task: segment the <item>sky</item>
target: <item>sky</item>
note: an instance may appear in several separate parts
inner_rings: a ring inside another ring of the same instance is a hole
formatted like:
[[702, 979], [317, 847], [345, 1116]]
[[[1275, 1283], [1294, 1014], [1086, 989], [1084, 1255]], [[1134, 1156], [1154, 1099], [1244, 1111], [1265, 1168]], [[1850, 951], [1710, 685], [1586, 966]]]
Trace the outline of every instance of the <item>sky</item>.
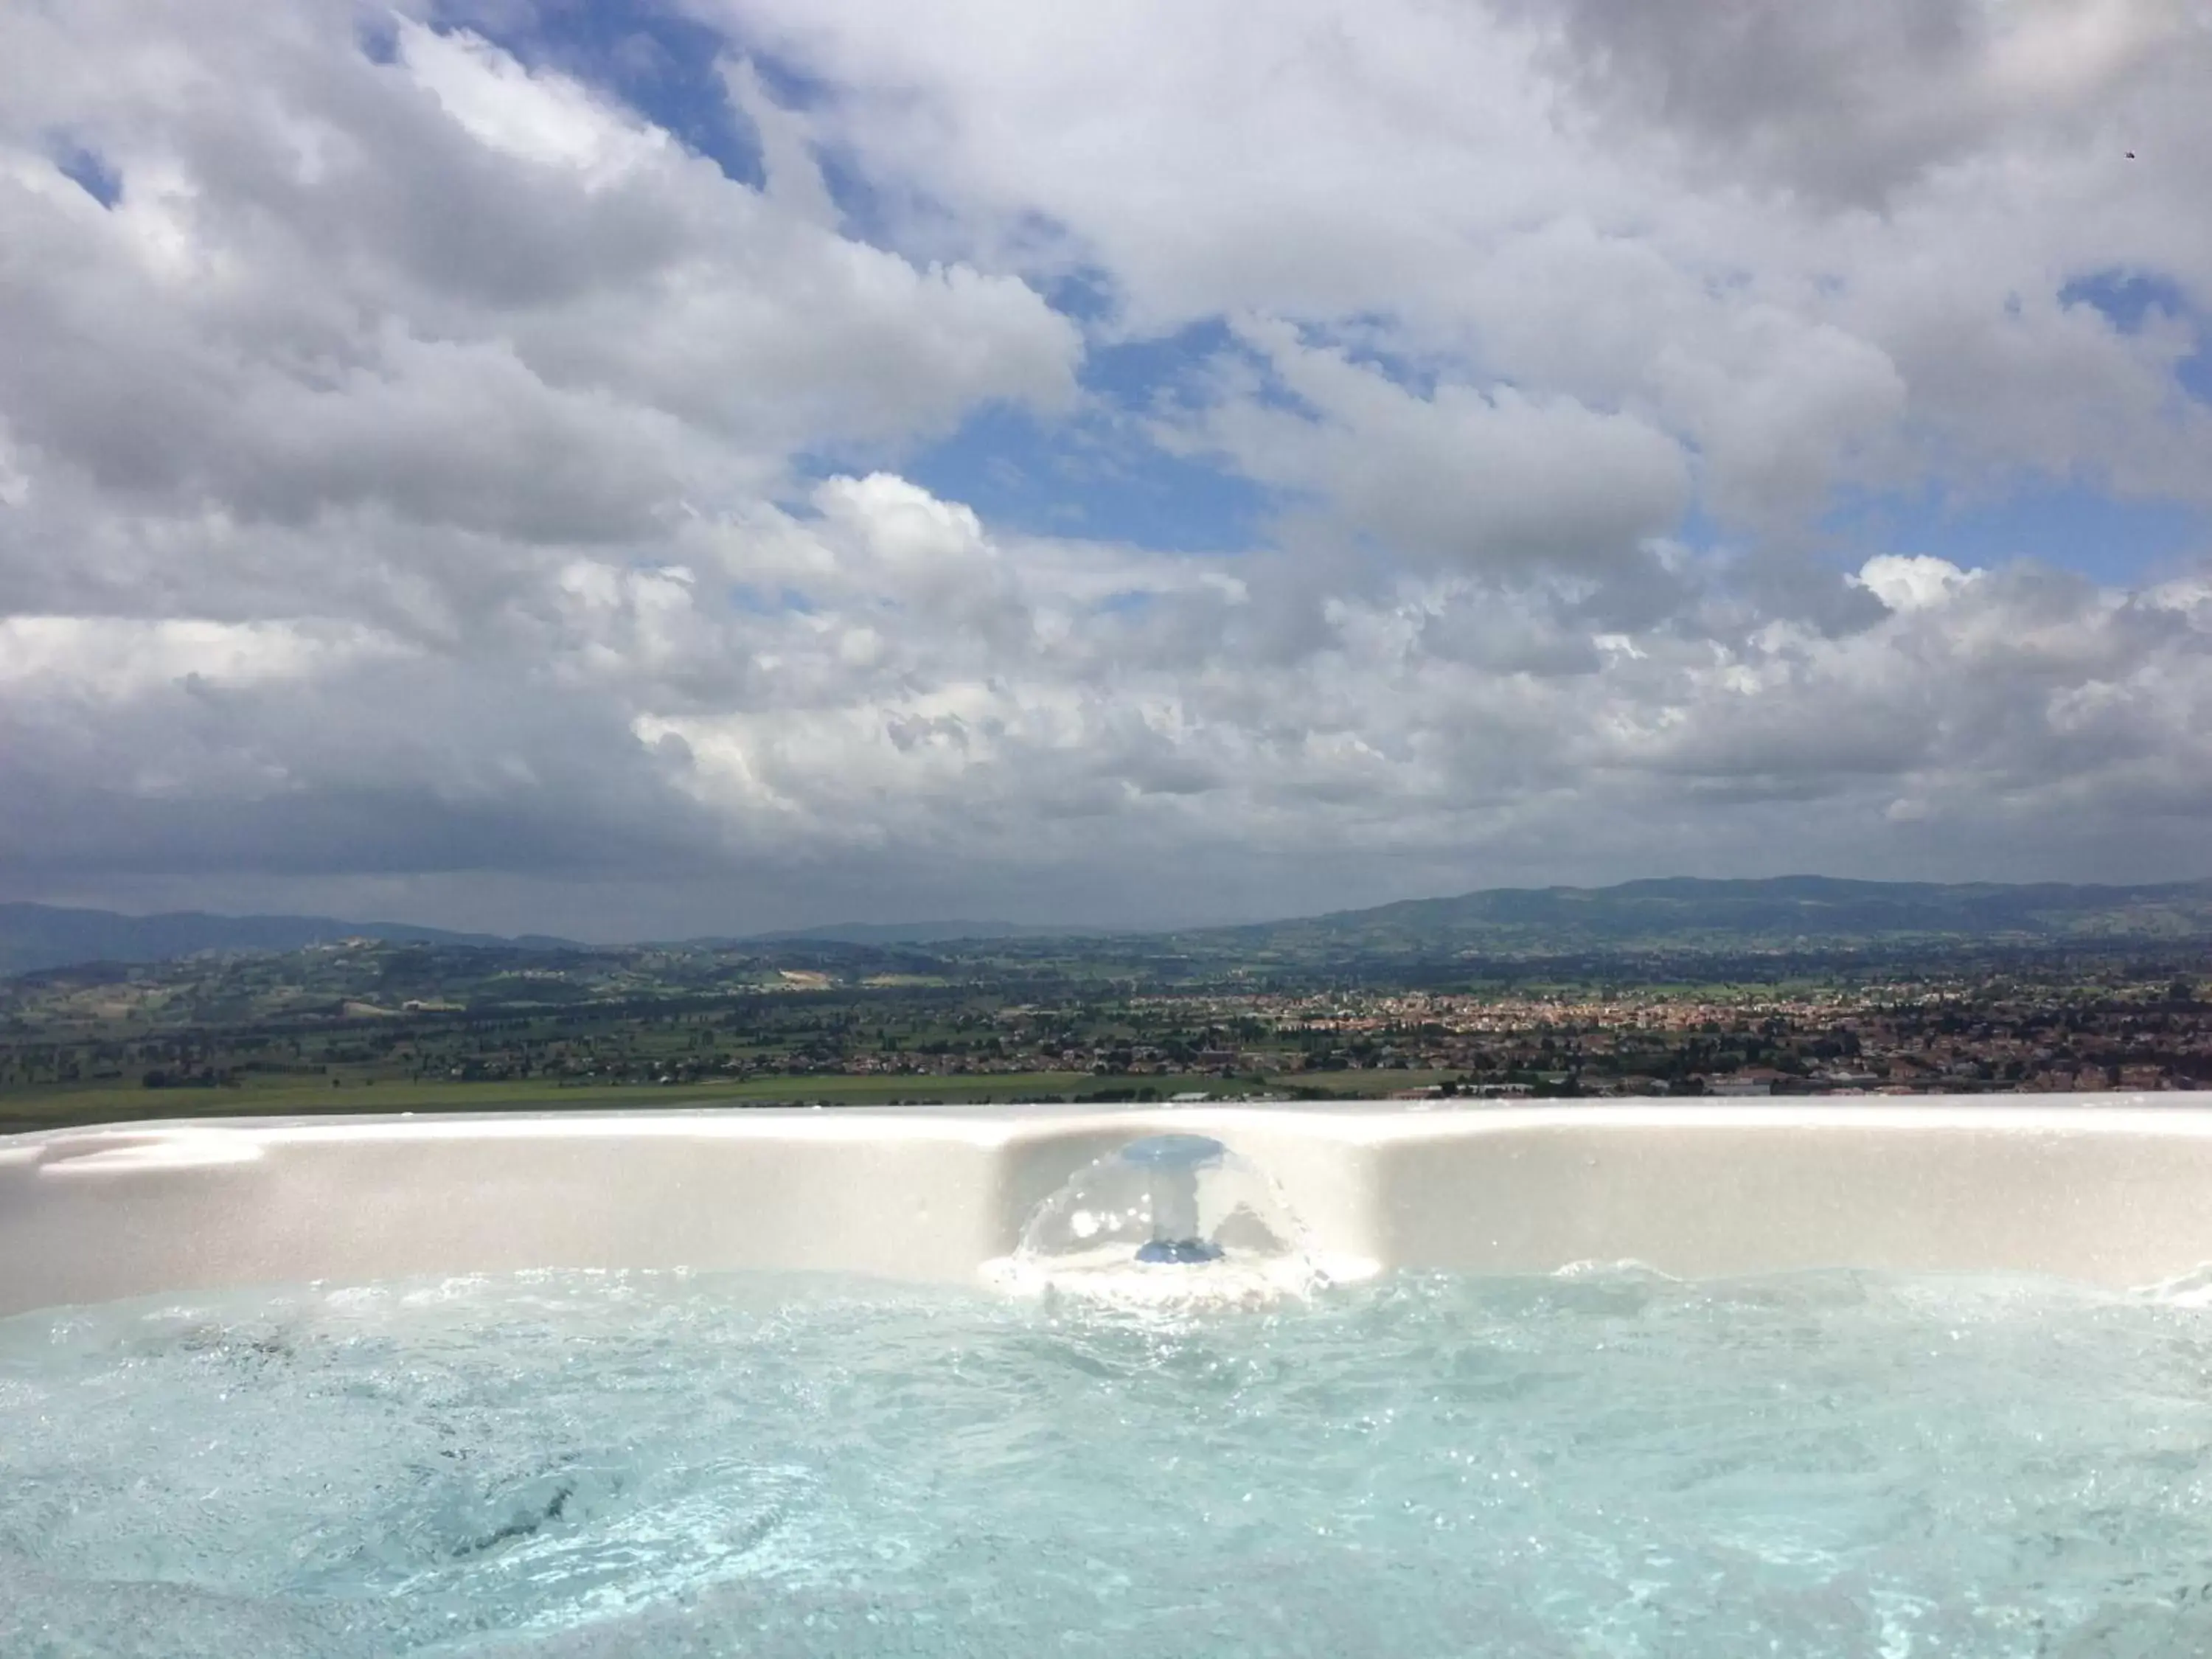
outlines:
[[2212, 13], [2190, 0], [1094, 0], [1079, 8], [992, 0], [468, 0], [389, 9], [331, 0], [20, 0], [0, 9], [0, 896], [147, 909], [295, 910], [609, 939], [953, 916], [1137, 927], [1291, 915], [1475, 888], [1679, 874], [2123, 881], [2212, 877]]

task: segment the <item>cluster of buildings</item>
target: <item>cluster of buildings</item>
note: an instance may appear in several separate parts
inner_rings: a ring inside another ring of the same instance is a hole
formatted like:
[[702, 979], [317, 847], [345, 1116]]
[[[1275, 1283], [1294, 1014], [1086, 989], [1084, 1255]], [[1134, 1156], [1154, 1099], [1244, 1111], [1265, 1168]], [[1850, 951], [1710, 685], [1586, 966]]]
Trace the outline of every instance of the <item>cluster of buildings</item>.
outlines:
[[[1324, 1072], [1411, 1071], [1452, 1075], [1407, 1092], [1609, 1095], [2147, 1091], [2212, 1086], [2212, 1012], [2191, 983], [1982, 983], [1954, 981], [1827, 987], [1809, 990], [1489, 996], [1430, 993], [1158, 996], [1130, 1004], [1129, 1023], [1175, 1034], [1151, 1043], [1099, 1039], [1084, 1047], [1008, 1045], [1006, 1071], [1078, 1066], [1100, 1073], [1288, 1077]], [[1007, 1009], [999, 1021], [1017, 1029], [1041, 1011]]]
[[662, 1059], [647, 1081], [816, 1073], [888, 1077], [1083, 1073], [1156, 1085], [1163, 1095], [1274, 1084], [1377, 1094], [1480, 1096], [1712, 1096], [2123, 1091], [2212, 1087], [2212, 1009], [2176, 985], [1987, 984], [1950, 981], [1774, 989], [1495, 995], [1379, 992], [1162, 994], [1095, 1007], [1007, 1005], [962, 1017], [957, 1038], [921, 1042], [882, 1033], [741, 1055], [724, 1053]]

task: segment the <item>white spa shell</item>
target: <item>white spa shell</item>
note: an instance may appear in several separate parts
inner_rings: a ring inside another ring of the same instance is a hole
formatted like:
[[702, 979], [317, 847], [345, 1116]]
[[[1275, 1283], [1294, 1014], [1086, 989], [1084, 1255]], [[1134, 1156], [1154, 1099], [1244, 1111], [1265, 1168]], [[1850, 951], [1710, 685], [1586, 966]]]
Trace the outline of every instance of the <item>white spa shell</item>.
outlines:
[[0, 1137], [0, 1314], [174, 1290], [562, 1267], [803, 1269], [970, 1284], [1012, 1249], [1036, 1206], [1091, 1159], [1142, 1135], [1182, 1132], [1216, 1137], [1273, 1177], [1321, 1255], [1374, 1265], [1521, 1273], [1630, 1259], [1679, 1276], [1710, 1276], [1821, 1267], [2035, 1272], [2127, 1287], [2172, 1279], [2212, 1261], [2212, 1094], [1726, 1103], [1569, 1103], [1538, 1107], [1413, 1103], [1109, 1109], [1020, 1107], [697, 1110], [169, 1121]]

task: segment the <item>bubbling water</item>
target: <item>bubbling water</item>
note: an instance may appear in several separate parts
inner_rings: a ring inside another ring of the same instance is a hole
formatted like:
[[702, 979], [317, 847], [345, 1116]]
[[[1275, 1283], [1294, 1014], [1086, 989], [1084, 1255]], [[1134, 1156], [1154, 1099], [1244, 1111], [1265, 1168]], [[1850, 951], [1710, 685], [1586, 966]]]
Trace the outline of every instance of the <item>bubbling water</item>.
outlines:
[[1192, 1134], [1160, 1134], [1137, 1139], [1083, 1167], [1036, 1208], [1012, 1255], [986, 1265], [986, 1279], [1018, 1295], [1067, 1295], [1131, 1304], [1249, 1304], [1307, 1294], [1332, 1278], [1314, 1258], [1304, 1231], [1275, 1183], [1257, 1166], [1217, 1139]]

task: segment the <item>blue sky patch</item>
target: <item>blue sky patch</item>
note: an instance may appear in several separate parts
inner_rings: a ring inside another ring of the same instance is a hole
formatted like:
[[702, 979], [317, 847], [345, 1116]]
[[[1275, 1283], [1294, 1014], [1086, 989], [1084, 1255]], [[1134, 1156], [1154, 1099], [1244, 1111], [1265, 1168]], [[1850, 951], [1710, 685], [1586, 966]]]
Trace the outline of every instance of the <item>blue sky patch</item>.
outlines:
[[910, 459], [900, 470], [933, 494], [966, 502], [992, 524], [1029, 534], [1094, 538], [1164, 551], [1239, 551], [1255, 544], [1277, 501], [1273, 492], [1207, 463], [1169, 453], [1152, 442], [1132, 419], [1096, 416], [1049, 422], [1018, 407], [993, 405], [974, 412], [955, 434]]
[[[544, 0], [521, 9], [491, 0], [443, 0], [435, 15], [440, 26], [468, 28], [532, 68], [551, 69], [619, 101], [717, 166], [731, 179], [758, 191], [766, 184], [762, 144], [750, 120], [731, 100], [717, 65], [726, 58], [749, 61], [770, 100], [786, 110], [804, 111], [830, 100], [828, 86], [752, 43], [695, 19], [664, 0]], [[875, 184], [833, 145], [816, 145], [813, 155], [849, 237], [889, 248], [894, 213]]]
[[355, 33], [356, 41], [363, 56], [376, 65], [386, 66], [397, 64], [398, 58], [398, 32], [395, 19], [389, 15], [369, 15], [363, 17], [356, 23]]
[[2086, 304], [2099, 311], [2122, 333], [2139, 332], [2148, 313], [2154, 310], [2173, 316], [2189, 317], [2192, 311], [2177, 283], [2159, 275], [2114, 269], [2094, 273], [2066, 283], [2058, 293], [2061, 306]]
[[1934, 555], [1964, 568], [1999, 566], [2014, 558], [2028, 558], [2081, 573], [2101, 583], [2125, 586], [2154, 577], [2166, 565], [2205, 546], [2212, 538], [2212, 516], [2185, 505], [2166, 501], [2120, 501], [2081, 483], [2021, 481], [2001, 499], [1958, 501], [1939, 489], [1909, 496], [1856, 497], [1830, 517], [1829, 527], [1845, 540], [1850, 564], [1879, 553]]
[[732, 608], [751, 615], [771, 617], [792, 614], [811, 615], [817, 607], [810, 597], [799, 590], [787, 586], [771, 591], [750, 583], [734, 584], [728, 593]]
[[804, 481], [877, 467], [892, 469], [938, 496], [971, 506], [989, 525], [1019, 533], [1109, 540], [1162, 552], [1239, 552], [1261, 544], [1283, 494], [1225, 470], [1208, 457], [1179, 454], [1155, 441], [1153, 418], [1191, 407], [1205, 392], [1197, 380], [1220, 354], [1243, 350], [1224, 324], [1212, 319], [1163, 337], [1091, 345], [1079, 369], [1080, 402], [1066, 415], [1045, 415], [1018, 404], [994, 402], [972, 409], [952, 433], [916, 449], [880, 453], [836, 448], [797, 457], [793, 470]]
[[99, 153], [73, 140], [59, 137], [52, 142], [50, 154], [58, 170], [81, 187], [104, 208], [112, 209], [122, 199], [123, 177]]
[[1273, 380], [1220, 319], [1209, 319], [1162, 337], [1091, 344], [1079, 374], [1084, 404], [1075, 415], [1054, 421], [1007, 405], [975, 411], [955, 434], [915, 457], [906, 471], [926, 489], [969, 502], [988, 519], [1030, 533], [1093, 537], [1161, 551], [1241, 551], [1260, 544], [1283, 495], [1203, 458], [1164, 448], [1149, 428], [1156, 418], [1190, 408], [1208, 394], [1201, 383], [1211, 365], [1232, 356]]
[[[1096, 264], [1080, 264], [1072, 269], [1041, 276], [1031, 283], [1053, 309], [1086, 326], [1109, 322], [1117, 313], [1120, 301], [1110, 273]], [[1039, 233], [1059, 235], [1059, 228], [1039, 219]]]
[[2160, 274], [2115, 269], [2097, 272], [2066, 283], [2058, 295], [2063, 306], [2087, 305], [2097, 310], [2123, 335], [2139, 332], [2153, 312], [2189, 323], [2196, 337], [2195, 350], [2177, 365], [2177, 378], [2185, 392], [2201, 402], [2212, 403], [2212, 327], [2176, 282]]
[[[615, 97], [696, 152], [714, 161], [728, 177], [757, 189], [763, 184], [760, 145], [749, 119], [731, 104], [716, 65], [732, 47], [723, 33], [654, 0], [542, 0], [527, 9], [471, 0], [445, 0], [434, 15], [443, 27], [468, 28], [532, 68], [550, 69]], [[756, 58], [763, 83], [778, 102], [797, 102], [794, 77]]]
[[[1303, 342], [1312, 348], [1338, 351], [1348, 362], [1376, 373], [1422, 401], [1434, 401], [1441, 386], [1449, 380], [1471, 385], [1463, 373], [1455, 374], [1452, 366], [1431, 357], [1419, 357], [1395, 349], [1389, 343], [1395, 330], [1390, 318], [1372, 313], [1344, 319], [1324, 329], [1301, 329]], [[1492, 386], [1510, 386], [1512, 382], [1493, 377], [1486, 383]]]

